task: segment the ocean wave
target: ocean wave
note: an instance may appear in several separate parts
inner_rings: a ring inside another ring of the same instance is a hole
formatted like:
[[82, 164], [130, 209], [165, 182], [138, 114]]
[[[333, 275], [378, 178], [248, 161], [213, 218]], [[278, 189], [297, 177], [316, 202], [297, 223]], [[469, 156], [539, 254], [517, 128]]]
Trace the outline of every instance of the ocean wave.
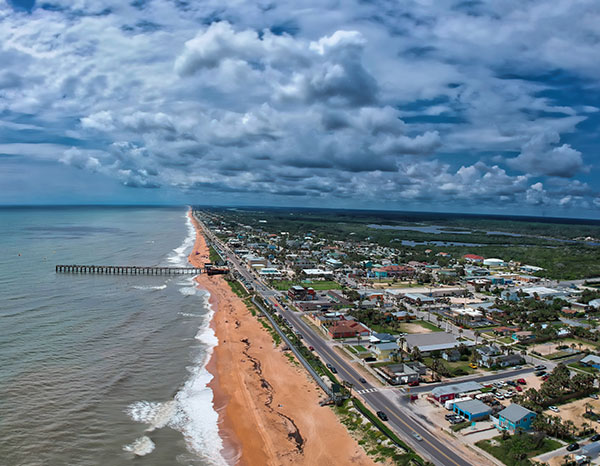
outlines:
[[155, 444], [148, 436], [143, 436], [135, 440], [133, 443], [123, 446], [123, 450], [133, 453], [137, 456], [144, 456], [152, 452], [155, 448]]
[[167, 258], [167, 261], [170, 265], [184, 267], [189, 265], [188, 260], [188, 256], [192, 251], [196, 237], [196, 232], [193, 224], [187, 213], [185, 216], [188, 235], [180, 246], [174, 249]]
[[152, 286], [136, 285], [132, 286], [132, 288], [139, 290], [162, 290], [167, 288], [167, 284], [163, 284], [163, 285]]
[[218, 414], [214, 408], [213, 393], [208, 385], [213, 378], [206, 368], [218, 340], [210, 325], [214, 313], [209, 302], [210, 294], [202, 290], [197, 290], [203, 294], [203, 304], [208, 311], [195, 337], [204, 348], [190, 369], [190, 376], [183, 386], [176, 394], [173, 400], [162, 403], [158, 402], [140, 401], [129, 406], [126, 412], [134, 420], [148, 425], [147, 432], [167, 426], [182, 433], [189, 449], [207, 463], [214, 466], [226, 466], [234, 460], [233, 455], [229, 462], [222, 454], [223, 442], [219, 435], [218, 420]]

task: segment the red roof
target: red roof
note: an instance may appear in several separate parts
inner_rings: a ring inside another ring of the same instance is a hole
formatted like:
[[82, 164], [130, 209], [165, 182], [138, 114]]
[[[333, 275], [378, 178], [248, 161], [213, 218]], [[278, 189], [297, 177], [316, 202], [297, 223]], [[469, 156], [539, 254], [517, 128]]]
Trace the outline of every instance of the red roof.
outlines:
[[395, 265], [392, 265], [388, 266], [384, 266], [377, 269], [375, 269], [379, 271], [392, 272], [413, 272], [414, 270], [412, 267]]
[[467, 254], [463, 256], [466, 259], [482, 261], [484, 260], [484, 257], [478, 255], [472, 254]]
[[359, 322], [353, 321], [341, 320], [335, 322], [328, 328], [331, 333], [364, 332], [369, 330]]

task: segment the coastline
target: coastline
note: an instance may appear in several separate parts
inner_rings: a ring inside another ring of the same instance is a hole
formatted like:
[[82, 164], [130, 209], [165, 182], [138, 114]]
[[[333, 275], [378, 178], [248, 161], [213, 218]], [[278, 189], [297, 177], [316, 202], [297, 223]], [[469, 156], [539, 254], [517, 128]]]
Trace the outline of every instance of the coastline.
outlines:
[[[233, 293], [222, 275], [209, 276], [203, 274], [196, 278], [198, 285], [209, 292], [214, 314], [211, 326], [219, 341], [206, 368], [214, 376], [209, 386], [213, 392], [213, 404], [219, 415], [219, 431], [224, 443], [224, 455], [231, 464], [248, 466], [261, 465], [302, 464], [310, 465], [343, 464], [370, 465], [374, 464], [329, 408], [318, 406], [324, 395], [302, 369], [290, 362], [239, 297]], [[190, 210], [189, 215], [196, 231], [196, 240], [189, 260], [192, 265], [201, 266], [208, 261], [208, 248], [200, 227]]]

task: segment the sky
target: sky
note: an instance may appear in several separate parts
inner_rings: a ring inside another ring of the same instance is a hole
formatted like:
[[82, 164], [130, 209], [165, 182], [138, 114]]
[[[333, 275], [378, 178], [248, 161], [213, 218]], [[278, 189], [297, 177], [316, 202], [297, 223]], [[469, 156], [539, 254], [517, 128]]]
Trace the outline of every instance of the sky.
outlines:
[[424, 0], [403, 1], [391, 0], [131, 0], [0, 0], [0, 204], [208, 204], [362, 208], [600, 218], [600, 169], [597, 162], [600, 140], [600, 3], [596, 0], [496, 0], [492, 1]]

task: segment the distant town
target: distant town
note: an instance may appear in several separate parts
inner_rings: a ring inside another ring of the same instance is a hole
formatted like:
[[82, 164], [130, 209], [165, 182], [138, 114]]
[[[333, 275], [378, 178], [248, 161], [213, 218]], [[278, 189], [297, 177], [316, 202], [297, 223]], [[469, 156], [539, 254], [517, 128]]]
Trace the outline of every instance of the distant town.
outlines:
[[[428, 441], [439, 428], [448, 434], [436, 438], [449, 451], [471, 450], [493, 462], [506, 465], [545, 464], [597, 464], [600, 451], [599, 353], [600, 279], [584, 276], [569, 280], [547, 279], [543, 264], [519, 262], [506, 257], [481, 255], [479, 246], [466, 246], [473, 251], [459, 254], [439, 242], [410, 245], [384, 244], [350, 234], [334, 237], [329, 224], [315, 222], [285, 231], [276, 216], [249, 211], [202, 209], [194, 212], [212, 236], [211, 257], [217, 265], [231, 267], [230, 284], [242, 296], [256, 296], [277, 330], [288, 335], [290, 344], [303, 350], [306, 358], [337, 397], [333, 398], [341, 417], [350, 416], [345, 406], [351, 398], [371, 413], [375, 425], [382, 423], [402, 456], [412, 452], [436, 463], [441, 451]], [[289, 225], [294, 214], [290, 212], [284, 222]], [[465, 464], [453, 459], [442, 464]], [[497, 234], [513, 238], [508, 230]], [[410, 232], [410, 225], [402, 226], [403, 233]], [[418, 235], [425, 227], [413, 226]], [[408, 420], [421, 428], [407, 427]]]

